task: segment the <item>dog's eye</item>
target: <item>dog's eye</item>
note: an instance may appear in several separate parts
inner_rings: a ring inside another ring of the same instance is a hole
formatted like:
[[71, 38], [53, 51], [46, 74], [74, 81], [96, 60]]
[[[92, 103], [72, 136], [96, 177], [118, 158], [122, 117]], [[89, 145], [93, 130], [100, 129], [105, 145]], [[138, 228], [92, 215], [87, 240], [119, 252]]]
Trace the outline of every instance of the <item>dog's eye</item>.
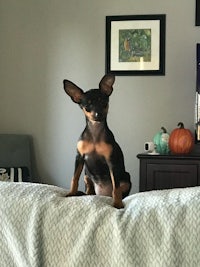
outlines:
[[107, 103], [103, 102], [100, 102], [100, 104], [102, 108], [106, 108], [107, 107]]
[[91, 110], [90, 106], [85, 106], [85, 110], [88, 112], [92, 111]]
[[106, 108], [108, 104], [108, 102], [104, 99], [100, 98], [99, 97], [98, 102], [101, 106], [102, 108]]

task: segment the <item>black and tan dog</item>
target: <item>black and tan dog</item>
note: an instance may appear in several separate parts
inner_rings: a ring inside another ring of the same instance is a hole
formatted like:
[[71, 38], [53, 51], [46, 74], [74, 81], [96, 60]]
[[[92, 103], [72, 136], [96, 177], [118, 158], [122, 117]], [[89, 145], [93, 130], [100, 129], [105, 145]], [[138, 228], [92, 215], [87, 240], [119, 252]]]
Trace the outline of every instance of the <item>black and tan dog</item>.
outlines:
[[70, 81], [64, 79], [64, 87], [65, 91], [75, 103], [79, 104], [85, 115], [86, 119], [86, 126], [78, 141], [74, 175], [71, 182], [71, 187], [68, 196], [74, 196], [78, 195], [78, 184], [80, 175], [85, 163], [85, 175], [84, 179], [86, 186], [86, 194], [93, 194], [111, 196], [113, 197], [113, 206], [117, 208], [123, 208], [123, 204], [122, 199], [129, 194], [131, 187], [130, 175], [125, 170], [123, 154], [112, 133], [108, 127], [106, 119], [108, 111], [109, 97], [113, 90], [113, 85], [116, 78], [112, 75], [105, 75], [100, 82], [99, 89], [92, 89], [85, 92]]

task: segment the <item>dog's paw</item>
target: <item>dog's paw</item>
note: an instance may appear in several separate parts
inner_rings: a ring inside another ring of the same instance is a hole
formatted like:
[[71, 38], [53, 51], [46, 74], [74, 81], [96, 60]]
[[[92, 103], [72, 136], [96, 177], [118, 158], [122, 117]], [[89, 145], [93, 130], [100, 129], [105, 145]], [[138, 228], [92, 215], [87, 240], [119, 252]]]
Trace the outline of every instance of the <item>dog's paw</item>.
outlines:
[[124, 207], [124, 205], [122, 201], [118, 202], [113, 202], [113, 207], [117, 208], [118, 209], [123, 209]]
[[69, 193], [64, 197], [69, 197], [76, 196], [74, 194], [70, 193]]
[[85, 193], [81, 191], [76, 191], [78, 192], [71, 192], [67, 193], [66, 197], [78, 196], [82, 196], [86, 194]]

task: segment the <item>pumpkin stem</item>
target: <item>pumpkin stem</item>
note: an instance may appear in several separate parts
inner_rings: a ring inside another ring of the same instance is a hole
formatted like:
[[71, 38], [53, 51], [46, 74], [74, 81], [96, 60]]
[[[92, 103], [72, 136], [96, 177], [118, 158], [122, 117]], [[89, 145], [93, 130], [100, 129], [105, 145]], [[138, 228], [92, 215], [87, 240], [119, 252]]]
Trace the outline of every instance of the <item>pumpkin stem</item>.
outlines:
[[167, 132], [166, 128], [162, 127], [161, 126], [161, 131], [162, 129], [163, 133], [167, 133]]
[[177, 126], [181, 127], [180, 128], [180, 129], [184, 129], [184, 124], [181, 122], [179, 122]]

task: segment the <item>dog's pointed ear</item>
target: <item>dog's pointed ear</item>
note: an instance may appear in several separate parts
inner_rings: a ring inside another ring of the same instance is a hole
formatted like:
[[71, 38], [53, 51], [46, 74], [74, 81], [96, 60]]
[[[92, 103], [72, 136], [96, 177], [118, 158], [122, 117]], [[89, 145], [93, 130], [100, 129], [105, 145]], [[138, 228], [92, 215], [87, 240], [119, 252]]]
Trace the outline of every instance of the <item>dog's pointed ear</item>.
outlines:
[[81, 89], [73, 83], [72, 82], [68, 80], [64, 80], [63, 82], [64, 86], [64, 89], [66, 93], [70, 96], [73, 101], [74, 102], [78, 104], [80, 104], [82, 98], [84, 93], [82, 89]]
[[113, 87], [112, 87], [115, 81], [115, 76], [111, 74], [106, 74], [101, 80], [99, 84], [99, 87], [102, 92], [108, 96], [110, 96], [113, 90]]

